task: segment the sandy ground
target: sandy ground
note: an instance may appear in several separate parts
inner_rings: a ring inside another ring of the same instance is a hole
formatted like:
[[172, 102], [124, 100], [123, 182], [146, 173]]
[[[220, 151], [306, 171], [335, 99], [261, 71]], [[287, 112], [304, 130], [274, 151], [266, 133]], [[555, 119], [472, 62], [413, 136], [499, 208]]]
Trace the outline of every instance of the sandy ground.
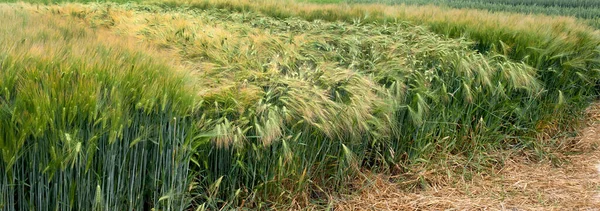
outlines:
[[401, 188], [399, 184], [391, 182], [389, 177], [377, 176], [357, 195], [341, 199], [335, 205], [336, 210], [600, 210], [600, 148], [596, 147], [600, 144], [600, 102], [593, 105], [588, 109], [586, 123], [579, 132], [577, 137], [563, 139], [565, 151], [557, 155], [562, 162], [558, 163], [549, 159], [542, 161], [531, 161], [525, 156], [513, 156], [505, 162], [502, 168], [492, 176], [486, 175], [479, 175], [468, 181], [460, 180], [431, 187], [425, 190], [407, 191]]

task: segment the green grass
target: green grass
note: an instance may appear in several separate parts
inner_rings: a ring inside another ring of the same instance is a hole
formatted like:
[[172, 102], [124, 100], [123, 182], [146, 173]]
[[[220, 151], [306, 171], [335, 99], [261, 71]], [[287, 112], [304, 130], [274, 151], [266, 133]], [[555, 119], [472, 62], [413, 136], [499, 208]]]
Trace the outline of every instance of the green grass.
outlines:
[[568, 18], [531, 17], [435, 8], [296, 4], [288, 2], [214, 1], [135, 4], [65, 4], [49, 6], [18, 4], [2, 6], [0, 12], [0, 151], [0, 209], [11, 210], [50, 208], [60, 210], [93, 208], [99, 210], [152, 209], [179, 210], [200, 208], [217, 209], [243, 206], [251, 209], [288, 208], [316, 203], [327, 204], [326, 195], [334, 193], [352, 193], [356, 187], [347, 186], [366, 170], [389, 174], [420, 164], [437, 161], [449, 155], [466, 157], [465, 169], [480, 170], [497, 161], [487, 155], [495, 151], [538, 149], [537, 133], [557, 123], [564, 124], [579, 116], [586, 104], [598, 94], [600, 41], [596, 32]]

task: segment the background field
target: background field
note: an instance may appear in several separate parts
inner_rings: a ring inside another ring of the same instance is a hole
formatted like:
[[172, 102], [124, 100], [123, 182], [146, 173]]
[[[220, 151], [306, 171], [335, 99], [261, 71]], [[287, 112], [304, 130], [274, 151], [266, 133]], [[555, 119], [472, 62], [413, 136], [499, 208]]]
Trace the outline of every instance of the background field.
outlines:
[[600, 29], [600, 2], [592, 0], [575, 0], [571, 1], [557, 0], [310, 0], [307, 2], [324, 3], [338, 3], [363, 4], [376, 3], [394, 5], [400, 4], [413, 5], [433, 5], [457, 8], [477, 9], [486, 10], [494, 12], [509, 12], [531, 14], [541, 14], [565, 16], [572, 16], [587, 20], [584, 22]]
[[[557, 132], [570, 128], [600, 91], [600, 39], [598, 31], [575, 18], [504, 13], [433, 6], [333, 4], [320, 5], [287, 1], [234, 1], [220, 0], [177, 1], [65, 3], [42, 2], [3, 4], [0, 8], [0, 187], [0, 209], [15, 210], [52, 208], [58, 210], [93, 208], [97, 210], [198, 209], [227, 209], [237, 207], [256, 209], [328, 208], [333, 205], [335, 196], [354, 193], [361, 187], [352, 185], [374, 173], [397, 177], [408, 189], [427, 188], [435, 179], [425, 176], [411, 177], [415, 169], [436, 171], [447, 176], [462, 175], [468, 178], [504, 163], [504, 152], [527, 152], [539, 160], [564, 144], [553, 137]], [[462, 161], [458, 164], [446, 162], [451, 158]]]

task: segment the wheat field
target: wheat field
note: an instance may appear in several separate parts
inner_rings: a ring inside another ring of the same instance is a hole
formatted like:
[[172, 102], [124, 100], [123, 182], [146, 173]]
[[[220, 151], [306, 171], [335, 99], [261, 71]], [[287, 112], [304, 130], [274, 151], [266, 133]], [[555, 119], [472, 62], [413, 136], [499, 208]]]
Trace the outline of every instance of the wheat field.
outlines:
[[[0, 8], [0, 210], [131, 210], [300, 209], [310, 206], [327, 209], [335, 195], [351, 194], [357, 190], [353, 182], [371, 172], [397, 176], [416, 165], [430, 167], [450, 156], [460, 156], [470, 161], [463, 166], [475, 173], [503, 162], [492, 152], [505, 151], [537, 151], [542, 157], [549, 144], [537, 140], [541, 135], [567, 128], [580, 117], [588, 104], [598, 96], [600, 77], [600, 34], [594, 28], [581, 24], [576, 18], [513, 14], [426, 6], [409, 6], [328, 4], [320, 5], [287, 1], [168, 0], [140, 2], [56, 2], [4, 3]], [[427, 177], [413, 185], [427, 185]]]

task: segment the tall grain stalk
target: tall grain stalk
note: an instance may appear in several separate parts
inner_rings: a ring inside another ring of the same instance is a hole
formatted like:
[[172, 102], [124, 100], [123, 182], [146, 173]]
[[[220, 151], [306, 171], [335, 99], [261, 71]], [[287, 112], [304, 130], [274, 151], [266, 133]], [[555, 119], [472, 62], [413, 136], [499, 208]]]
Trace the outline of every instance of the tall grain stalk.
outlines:
[[77, 210], [82, 209], [107, 210], [143, 210], [147, 209], [182, 210], [189, 205], [187, 194], [192, 140], [196, 131], [190, 115], [195, 106], [193, 96], [181, 88], [185, 85], [184, 76], [175, 74], [172, 69], [154, 61], [153, 57], [134, 49], [134, 44], [115, 40], [101, 40], [97, 32], [65, 20], [37, 14], [29, 14], [12, 6], [3, 5], [0, 9], [0, 91], [0, 150], [2, 157], [0, 164], [0, 206], [2, 210]]

